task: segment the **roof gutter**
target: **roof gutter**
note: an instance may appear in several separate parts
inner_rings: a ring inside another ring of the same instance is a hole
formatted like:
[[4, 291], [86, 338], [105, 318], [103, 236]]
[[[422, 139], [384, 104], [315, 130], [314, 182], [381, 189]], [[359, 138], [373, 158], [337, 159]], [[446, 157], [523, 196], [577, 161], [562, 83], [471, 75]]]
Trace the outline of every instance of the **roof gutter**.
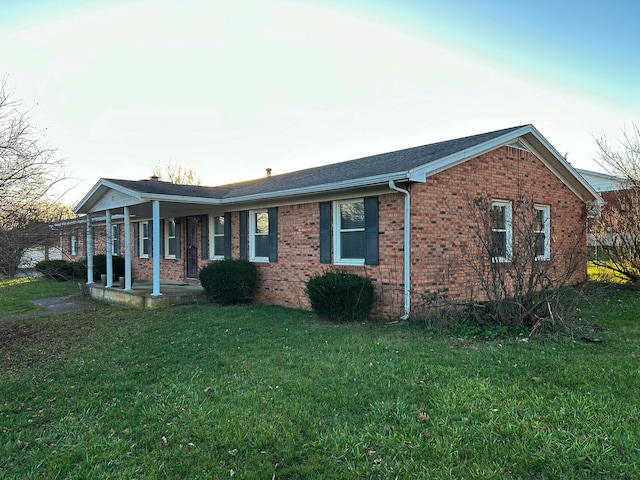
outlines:
[[405, 321], [409, 319], [410, 315], [411, 300], [410, 295], [410, 281], [411, 277], [410, 272], [410, 193], [409, 191], [396, 186], [394, 180], [389, 180], [389, 188], [397, 192], [404, 194], [404, 266], [403, 270], [404, 280], [404, 313], [400, 320]]

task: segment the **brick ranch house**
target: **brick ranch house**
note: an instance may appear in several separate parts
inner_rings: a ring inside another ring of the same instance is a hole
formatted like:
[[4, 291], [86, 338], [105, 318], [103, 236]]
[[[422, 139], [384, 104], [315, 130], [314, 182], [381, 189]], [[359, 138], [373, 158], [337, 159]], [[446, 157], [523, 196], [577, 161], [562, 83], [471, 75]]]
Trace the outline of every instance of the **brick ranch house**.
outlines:
[[[125, 290], [131, 287], [131, 278], [153, 280], [153, 295], [161, 296], [161, 279], [197, 284], [199, 270], [210, 262], [226, 258], [248, 259], [256, 264], [260, 280], [255, 302], [302, 308], [310, 307], [304, 291], [308, 277], [333, 268], [368, 276], [374, 281], [378, 311], [408, 318], [412, 308], [420, 304], [422, 294], [445, 288], [450, 295], [464, 296], [476, 280], [461, 260], [467, 251], [463, 240], [469, 231], [458, 213], [470, 198], [482, 197], [490, 199], [505, 214], [505, 249], [510, 240], [508, 216], [519, 186], [532, 196], [544, 220], [542, 261], [567, 240], [578, 241], [578, 253], [585, 267], [572, 278], [575, 283], [586, 279], [586, 241], [585, 224], [589, 207], [602, 201], [597, 193], [532, 125], [525, 125], [280, 175], [215, 187], [180, 185], [154, 180], [100, 179], [75, 208], [75, 213], [86, 216], [86, 228], [66, 237], [72, 258], [86, 255], [89, 263], [98, 243], [104, 247], [107, 255], [124, 255], [126, 268]], [[88, 266], [89, 283], [93, 282], [91, 265]]]

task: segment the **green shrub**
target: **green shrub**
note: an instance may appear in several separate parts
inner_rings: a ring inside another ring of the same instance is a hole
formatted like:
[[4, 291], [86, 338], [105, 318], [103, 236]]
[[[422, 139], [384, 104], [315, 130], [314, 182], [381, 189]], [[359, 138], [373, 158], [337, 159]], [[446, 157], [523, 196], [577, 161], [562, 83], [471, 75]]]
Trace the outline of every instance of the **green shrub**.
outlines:
[[87, 265], [86, 260], [82, 259], [84, 260], [79, 260], [71, 263], [73, 278], [79, 280], [87, 281]]
[[93, 256], [93, 273], [94, 277], [99, 279], [101, 275], [106, 274], [106, 254], [98, 254]]
[[315, 312], [324, 317], [340, 320], [355, 320], [365, 318], [371, 313], [374, 301], [374, 287], [372, 281], [368, 278], [353, 274], [334, 271], [330, 271], [311, 277], [306, 286], [306, 292], [310, 300], [312, 308]]
[[42, 260], [35, 265], [36, 270], [46, 277], [58, 281], [66, 281], [72, 279], [74, 276], [73, 267], [70, 262], [63, 260]]
[[[98, 254], [93, 256], [93, 267], [94, 279], [100, 279], [100, 275], [106, 274], [106, 254]], [[117, 256], [112, 256], [112, 262], [114, 279], [118, 279], [119, 277], [124, 276], [124, 272], [125, 268], [124, 265], [125, 261], [123, 257]]]
[[206, 293], [213, 302], [221, 304], [231, 304], [250, 301], [257, 285], [257, 270], [254, 264], [246, 260], [234, 259], [236, 260], [226, 260], [216, 261], [209, 264], [201, 269], [199, 275], [200, 282]]

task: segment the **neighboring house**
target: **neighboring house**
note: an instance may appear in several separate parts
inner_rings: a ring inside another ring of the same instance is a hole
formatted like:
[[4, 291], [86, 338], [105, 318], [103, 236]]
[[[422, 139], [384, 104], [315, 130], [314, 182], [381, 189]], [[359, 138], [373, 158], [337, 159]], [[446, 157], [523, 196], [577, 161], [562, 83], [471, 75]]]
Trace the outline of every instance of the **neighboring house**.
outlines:
[[[153, 295], [161, 295], [160, 278], [197, 283], [199, 269], [210, 262], [224, 258], [245, 258], [256, 264], [260, 276], [256, 302], [306, 308], [310, 305], [304, 291], [308, 277], [334, 268], [369, 276], [375, 283], [378, 310], [408, 317], [411, 307], [421, 303], [421, 295], [444, 289], [453, 297], [464, 297], [476, 280], [461, 260], [467, 252], [469, 229], [459, 212], [474, 197], [490, 198], [505, 215], [504, 239], [508, 244], [511, 225], [507, 217], [521, 187], [532, 196], [544, 219], [542, 262], [549, 258], [549, 252], [570, 240], [579, 244], [577, 255], [584, 259], [585, 269], [574, 276], [573, 281], [583, 281], [586, 276], [586, 235], [584, 228], [588, 207], [602, 200], [592, 186], [583, 179], [532, 125], [526, 125], [299, 171], [218, 187], [179, 185], [151, 180], [100, 179], [75, 208], [75, 213], [87, 215], [86, 244], [92, 249], [97, 235], [106, 235], [106, 249], [124, 256], [133, 278], [153, 280]], [[78, 232], [76, 252], [88, 254]]]
[[625, 189], [628, 182], [623, 178], [599, 172], [581, 169], [575, 169], [594, 189], [603, 196], [608, 192], [614, 192], [620, 190]]
[[[598, 218], [607, 223], [607, 219], [611, 220], [607, 213], [611, 213], [613, 209], [620, 208], [620, 203], [625, 204], [634, 197], [633, 204], [638, 205], [637, 191], [637, 187], [635, 192], [631, 190], [633, 187], [628, 179], [621, 177], [598, 172], [580, 169], [576, 169], [579, 174], [599, 193], [603, 200], [603, 203], [598, 212]], [[611, 246], [617, 233], [613, 231], [614, 226], [608, 225], [596, 237], [593, 232], [588, 234], [588, 244], [590, 247]], [[597, 249], [593, 254], [598, 255]], [[601, 222], [599, 226], [603, 226]]]
[[62, 249], [57, 246], [36, 246], [26, 250], [22, 256], [18, 269], [18, 275], [31, 275], [35, 274], [35, 267], [38, 262], [45, 260], [62, 260]]

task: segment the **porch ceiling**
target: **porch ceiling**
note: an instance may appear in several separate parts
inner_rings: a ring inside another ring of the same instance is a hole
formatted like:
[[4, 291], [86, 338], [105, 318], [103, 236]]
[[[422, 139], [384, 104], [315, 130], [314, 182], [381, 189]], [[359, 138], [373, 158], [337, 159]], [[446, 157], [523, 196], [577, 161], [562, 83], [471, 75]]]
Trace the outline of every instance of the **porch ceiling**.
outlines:
[[[215, 206], [204, 204], [185, 203], [177, 202], [170, 202], [160, 201], [160, 218], [172, 218], [186, 216], [195, 216], [203, 214], [213, 213], [217, 210]], [[132, 219], [136, 218], [141, 219], [152, 218], [152, 201], [147, 201], [144, 203], [139, 203], [134, 205], [130, 205], [130, 212]], [[119, 207], [110, 209], [111, 213], [116, 215], [120, 214], [124, 214], [124, 207]]]

